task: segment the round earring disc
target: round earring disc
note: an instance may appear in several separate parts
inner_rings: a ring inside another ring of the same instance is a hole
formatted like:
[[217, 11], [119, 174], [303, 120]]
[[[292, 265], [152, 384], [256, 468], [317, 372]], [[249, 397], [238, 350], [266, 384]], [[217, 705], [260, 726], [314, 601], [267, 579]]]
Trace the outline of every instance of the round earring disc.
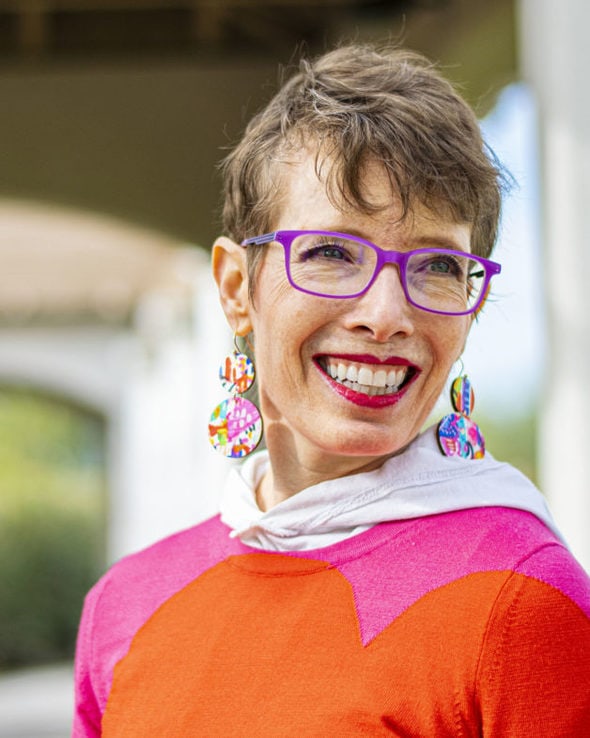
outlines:
[[219, 375], [220, 381], [224, 389], [230, 393], [234, 394], [236, 393], [241, 394], [248, 390], [254, 381], [255, 375], [254, 364], [246, 354], [235, 352], [226, 357], [219, 370]]
[[214, 409], [209, 422], [209, 440], [214, 448], [228, 458], [241, 458], [254, 451], [261, 438], [262, 432], [262, 420], [259, 412], [255, 405], [247, 399], [238, 396], [229, 398], [223, 401]]
[[458, 413], [451, 413], [443, 417], [439, 424], [437, 436], [441, 450], [447, 456], [451, 457], [456, 456], [468, 459], [482, 459], [485, 455], [485, 441], [477, 424], [466, 416]]

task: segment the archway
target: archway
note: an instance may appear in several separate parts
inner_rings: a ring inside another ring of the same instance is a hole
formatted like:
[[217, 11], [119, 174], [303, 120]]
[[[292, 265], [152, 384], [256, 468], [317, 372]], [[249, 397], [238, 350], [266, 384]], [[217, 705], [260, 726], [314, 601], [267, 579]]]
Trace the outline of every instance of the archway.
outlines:
[[203, 250], [177, 242], [174, 238], [105, 216], [26, 201], [0, 200], [0, 258], [4, 267], [0, 273], [0, 384], [30, 387], [76, 402], [104, 416], [106, 425], [106, 476], [108, 484], [106, 558], [108, 562], [208, 515], [216, 509], [216, 492], [227, 468], [210, 450], [206, 437], [208, 414], [221, 390], [216, 383], [217, 364], [231, 341], [209, 279], [208, 257]]
[[106, 499], [105, 418], [95, 412], [70, 401], [21, 386], [0, 386], [0, 668], [35, 663], [68, 659], [72, 657], [81, 603], [86, 592], [105, 567], [105, 511]]

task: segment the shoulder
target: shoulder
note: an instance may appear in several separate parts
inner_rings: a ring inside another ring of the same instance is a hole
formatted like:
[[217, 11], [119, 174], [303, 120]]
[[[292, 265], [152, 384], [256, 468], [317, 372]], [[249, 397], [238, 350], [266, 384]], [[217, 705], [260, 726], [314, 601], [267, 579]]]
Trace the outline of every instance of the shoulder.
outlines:
[[548, 585], [568, 597], [590, 615], [590, 578], [569, 550], [563, 540], [540, 519], [528, 511], [506, 507], [487, 507], [467, 510], [434, 517], [430, 524], [439, 534], [439, 547], [447, 548], [449, 560], [454, 561], [456, 565], [465, 567], [464, 573], [491, 571], [503, 571], [508, 574], [513, 573]]
[[456, 612], [462, 602], [467, 608], [477, 601], [484, 622], [488, 618], [506, 583], [515, 575], [541, 583], [586, 610], [590, 601], [590, 580], [562, 541], [535, 516], [523, 510], [500, 507], [483, 507], [442, 513], [382, 524], [326, 552], [324, 558], [346, 578], [352, 588], [363, 637], [367, 642], [403, 613], [409, 614], [418, 603], [432, 603], [434, 619], [441, 620], [442, 612], [436, 604], [442, 596], [447, 606], [453, 592]]
[[590, 578], [572, 554], [563, 540], [541, 520], [531, 513], [523, 510], [502, 507], [465, 511], [463, 524], [463, 539], [473, 551], [472, 555], [482, 569], [504, 570], [549, 585], [569, 598], [590, 616]]
[[127, 651], [135, 635], [160, 606], [205, 571], [227, 556], [228, 530], [216, 517], [164, 539], [141, 551], [128, 556], [115, 563], [90, 591], [85, 600], [78, 635], [76, 658], [77, 691], [92, 695], [92, 699], [83, 698], [104, 708], [114, 667]]
[[538, 555], [535, 559], [537, 571], [545, 567], [552, 568], [554, 557], [575, 562], [566, 545], [554, 529], [550, 528], [543, 519], [528, 510], [496, 504], [469, 507], [465, 509], [452, 509], [409, 519], [385, 523], [366, 534], [372, 543], [391, 548], [392, 564], [404, 548], [421, 556], [437, 553], [437, 561], [453, 563], [478, 570], [514, 569], [541, 550], [546, 552], [545, 556]]
[[489, 721], [491, 735], [541, 735], [562, 736], [581, 735], [590, 718], [590, 578], [563, 542], [536, 517], [521, 510], [493, 508], [474, 512], [464, 520], [477, 524], [471, 536], [472, 545], [482, 550], [473, 555], [481, 571], [487, 570], [495, 583], [481, 643], [477, 681], [484, 719]]
[[138, 552], [128, 555], [112, 565], [89, 593], [86, 602], [95, 606], [107, 607], [109, 600], [115, 599], [114, 604], [119, 610], [128, 598], [136, 609], [139, 603], [149, 608], [148, 602], [155, 606], [227, 555], [227, 528], [220, 522], [217, 516], [165, 538]]
[[490, 735], [532, 735], [562, 737], [585, 735], [590, 721], [590, 586], [588, 576], [564, 548], [552, 546], [537, 550], [528, 557], [504, 581], [491, 610], [482, 644], [477, 680], [482, 712], [491, 729]]

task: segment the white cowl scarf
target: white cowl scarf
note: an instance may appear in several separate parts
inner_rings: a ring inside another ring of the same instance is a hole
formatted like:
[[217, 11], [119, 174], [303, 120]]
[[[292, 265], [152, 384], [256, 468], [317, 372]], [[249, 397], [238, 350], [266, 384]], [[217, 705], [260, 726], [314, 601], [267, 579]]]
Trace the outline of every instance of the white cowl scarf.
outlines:
[[222, 521], [231, 528], [231, 535], [256, 548], [274, 551], [309, 550], [328, 546], [360, 533], [377, 524], [472, 508], [496, 506], [522, 509], [535, 515], [561, 539], [544, 499], [535, 486], [521, 473], [509, 464], [498, 462], [489, 454], [482, 460], [469, 460], [445, 457], [439, 449], [434, 425], [417, 437], [404, 452], [387, 460], [379, 469], [323, 482], [305, 489], [285, 500], [266, 512], [261, 511], [255, 500], [255, 490], [269, 465], [268, 451], [257, 452], [229, 473], [222, 493], [220, 510]]

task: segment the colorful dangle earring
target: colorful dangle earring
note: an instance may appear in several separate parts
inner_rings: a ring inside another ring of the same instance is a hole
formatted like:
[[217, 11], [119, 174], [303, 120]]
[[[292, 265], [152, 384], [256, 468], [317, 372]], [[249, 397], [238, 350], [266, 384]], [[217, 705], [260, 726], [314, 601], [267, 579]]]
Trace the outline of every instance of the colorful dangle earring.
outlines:
[[219, 369], [219, 378], [223, 388], [233, 395], [229, 398], [222, 401], [212, 412], [209, 423], [209, 440], [214, 448], [228, 458], [242, 458], [254, 451], [262, 436], [262, 420], [257, 407], [249, 400], [240, 396], [252, 386], [255, 376], [254, 364], [250, 358], [239, 350], [234, 338], [235, 351], [225, 358]]
[[443, 454], [450, 457], [456, 456], [468, 459], [482, 459], [485, 455], [485, 442], [478, 425], [469, 417], [474, 407], [474, 395], [471, 383], [467, 376], [463, 375], [456, 378], [451, 385], [451, 402], [455, 412], [445, 415], [438, 425], [438, 441]]

